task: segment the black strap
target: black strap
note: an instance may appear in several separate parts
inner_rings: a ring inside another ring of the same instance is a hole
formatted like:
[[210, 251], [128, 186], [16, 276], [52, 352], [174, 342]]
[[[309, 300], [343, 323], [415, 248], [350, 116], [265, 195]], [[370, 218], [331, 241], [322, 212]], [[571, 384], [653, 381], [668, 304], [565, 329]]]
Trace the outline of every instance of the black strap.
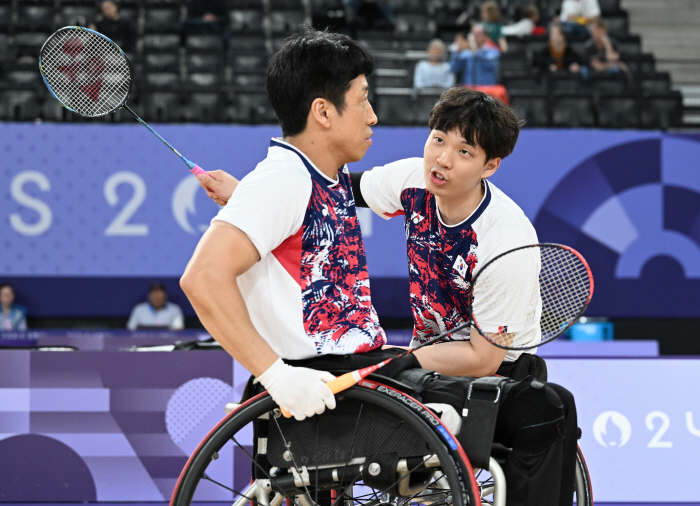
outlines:
[[503, 384], [513, 380], [498, 376], [476, 378], [470, 385], [462, 414], [462, 425], [459, 436], [459, 441], [473, 466], [484, 469], [488, 469], [499, 404], [500, 403]]
[[358, 207], [368, 208], [369, 206], [364, 199], [362, 195], [361, 190], [360, 182], [364, 172], [350, 172], [350, 177], [353, 193], [355, 200], [355, 206]]

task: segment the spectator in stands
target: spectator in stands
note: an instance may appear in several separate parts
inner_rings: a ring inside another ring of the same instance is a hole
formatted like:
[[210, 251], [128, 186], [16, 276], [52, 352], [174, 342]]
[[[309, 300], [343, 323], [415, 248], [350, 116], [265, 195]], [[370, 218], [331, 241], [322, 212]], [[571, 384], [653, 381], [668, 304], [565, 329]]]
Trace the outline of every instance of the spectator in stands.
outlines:
[[455, 84], [455, 76], [451, 71], [451, 65], [446, 61], [446, 47], [444, 43], [441, 39], [433, 39], [427, 47], [428, 59], [420, 61], [415, 67], [413, 84], [415, 89], [432, 87], [449, 88]]
[[347, 4], [350, 12], [350, 21], [352, 26], [356, 29], [388, 29], [393, 30], [396, 25], [395, 10], [395, 0], [347, 0]]
[[601, 11], [598, 0], [563, 0], [559, 17], [559, 21], [567, 35], [574, 37], [583, 39], [589, 36], [589, 31], [588, 27], [599, 18]]
[[488, 37], [482, 25], [477, 22], [472, 28], [469, 34], [459, 33], [455, 38], [454, 51], [450, 60], [451, 70], [456, 77], [458, 82], [463, 85], [493, 85], [497, 84], [498, 69], [500, 61], [500, 50]]
[[536, 5], [530, 4], [523, 7], [521, 13], [521, 19], [513, 24], [507, 26], [503, 26], [501, 32], [505, 36], [517, 36], [521, 37], [535, 34], [536, 29], [540, 28], [540, 31], [544, 32], [544, 28], [536, 26], [540, 19], [540, 12]]
[[224, 0], [189, 0], [187, 12], [188, 16], [184, 24], [185, 33], [221, 33], [225, 29], [228, 22], [226, 6]]
[[114, 1], [110, 0], [106, 0], [101, 3], [101, 13], [98, 17], [95, 24], [89, 27], [103, 34], [114, 41], [123, 51], [128, 52], [134, 51], [136, 35], [135, 30], [131, 23], [120, 16], [118, 7]]
[[567, 72], [578, 73], [582, 71], [584, 62], [582, 58], [572, 47], [568, 45], [566, 35], [560, 24], [552, 24], [549, 30], [549, 45], [536, 55], [535, 61], [541, 72], [546, 73]]
[[501, 13], [497, 3], [494, 1], [490, 0], [483, 3], [480, 9], [481, 23], [480, 23], [490, 40], [503, 52], [507, 51], [507, 43], [502, 31], [503, 26], [501, 22]]
[[156, 282], [151, 285], [148, 291], [148, 301], [137, 305], [132, 310], [127, 326], [128, 330], [135, 330], [139, 328], [168, 328], [172, 330], [180, 330], [184, 328], [184, 319], [183, 314], [179, 306], [173, 303], [167, 301], [167, 292], [164, 286], [160, 283]]
[[591, 38], [586, 44], [586, 54], [589, 59], [588, 64], [596, 72], [621, 72], [629, 73], [629, 69], [625, 63], [621, 61], [614, 42], [608, 35], [607, 24], [604, 20], [599, 20], [591, 25]]
[[0, 330], [27, 330], [26, 313], [26, 309], [22, 306], [15, 304], [15, 292], [13, 287], [9, 283], [0, 284]]

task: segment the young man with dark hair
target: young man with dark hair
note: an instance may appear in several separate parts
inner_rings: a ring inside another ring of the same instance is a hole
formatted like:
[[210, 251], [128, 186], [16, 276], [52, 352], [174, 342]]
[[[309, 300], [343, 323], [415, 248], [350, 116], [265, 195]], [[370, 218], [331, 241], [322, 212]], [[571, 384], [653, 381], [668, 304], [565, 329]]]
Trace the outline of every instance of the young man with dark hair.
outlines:
[[[501, 102], [478, 91], [457, 87], [443, 93], [430, 115], [430, 132], [424, 150], [424, 157], [402, 160], [362, 173], [352, 173], [354, 195], [358, 205], [368, 205], [382, 217], [405, 216], [411, 302], [414, 319], [414, 346], [463, 323], [470, 313], [471, 282], [478, 269], [495, 256], [512, 248], [538, 242], [534, 228], [518, 206], [486, 179], [499, 168], [501, 160], [512, 152], [519, 136], [520, 122], [512, 111]], [[576, 444], [578, 432], [575, 405], [572, 395], [560, 386], [528, 379], [504, 384], [493, 440], [513, 449], [505, 467], [508, 505], [571, 505], [573, 494]], [[430, 404], [449, 404], [461, 414], [473, 378], [511, 372], [522, 352], [508, 351], [493, 346], [474, 330], [449, 337], [447, 342], [423, 348], [414, 352], [422, 367], [442, 374], [417, 374], [413, 369], [398, 373], [398, 378], [420, 383], [422, 400]], [[514, 304], [507, 304], [488, 293], [474, 293], [474, 305], [480, 307], [477, 314], [488, 314], [491, 328], [506, 327], [516, 321], [530, 322], [529, 327], [517, 333], [518, 344], [536, 344], [539, 340], [539, 317], [533, 317], [539, 292], [536, 284], [522, 287], [522, 297]], [[219, 197], [226, 200], [235, 186], [235, 181], [228, 180]], [[215, 180], [204, 176], [201, 183], [208, 185]]]
[[219, 212], [200, 241], [180, 281], [200, 319], [212, 336], [267, 389], [274, 400], [300, 420], [336, 406], [334, 396], [324, 382], [334, 378], [331, 373], [287, 365], [283, 360], [301, 360], [323, 355], [347, 355], [381, 348], [387, 341], [371, 303], [365, 255], [346, 164], [362, 159], [371, 144], [372, 128], [377, 119], [369, 102], [367, 77], [375, 67], [369, 52], [347, 36], [310, 30], [290, 36], [268, 63], [267, 92], [282, 127], [283, 139], [272, 139], [267, 157], [238, 186], [236, 199]]

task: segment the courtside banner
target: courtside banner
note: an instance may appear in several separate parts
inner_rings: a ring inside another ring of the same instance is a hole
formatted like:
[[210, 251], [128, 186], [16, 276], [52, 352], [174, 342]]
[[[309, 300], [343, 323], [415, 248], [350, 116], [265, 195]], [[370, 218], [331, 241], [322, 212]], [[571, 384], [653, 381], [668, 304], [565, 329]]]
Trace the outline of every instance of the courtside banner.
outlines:
[[700, 381], [700, 360], [679, 358], [671, 359], [557, 359], [549, 358], [547, 362], [550, 381], [563, 385], [572, 392], [576, 400], [579, 427], [583, 432], [579, 443], [588, 466], [595, 501], [609, 503], [696, 503], [700, 500], [699, 467], [697, 457], [700, 447], [700, 399], [691, 387]]
[[[0, 172], [0, 278], [178, 278], [218, 207], [208, 199], [195, 178], [138, 125], [113, 125], [92, 123], [53, 125], [4, 123], [0, 125], [0, 150], [4, 162]], [[505, 159], [491, 180], [519, 205], [536, 226], [540, 241], [562, 243], [579, 250], [589, 263], [596, 281], [596, 291], [587, 314], [614, 317], [696, 317], [700, 290], [700, 170], [696, 167], [700, 154], [700, 136], [628, 131], [524, 129], [513, 154]], [[280, 135], [278, 126], [158, 125], [158, 131], [207, 170], [223, 169], [241, 178], [265, 157], [271, 137]], [[358, 210], [366, 248], [376, 307], [397, 298], [396, 290], [382, 289], [382, 282], [407, 280], [404, 226], [401, 218], [385, 221], [366, 209]], [[376, 127], [372, 145], [363, 161], [353, 164], [350, 170], [364, 170], [402, 158], [421, 156], [429, 129]], [[34, 307], [46, 307], [36, 298]]]

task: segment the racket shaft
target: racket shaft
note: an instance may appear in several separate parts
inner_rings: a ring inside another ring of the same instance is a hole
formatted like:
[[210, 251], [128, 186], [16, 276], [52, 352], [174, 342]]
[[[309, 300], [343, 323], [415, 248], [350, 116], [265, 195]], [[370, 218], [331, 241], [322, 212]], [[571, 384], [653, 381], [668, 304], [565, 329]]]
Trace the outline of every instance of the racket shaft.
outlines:
[[[344, 374], [327, 383], [326, 384], [334, 395], [341, 392], [354, 385], [372, 373], [385, 365], [395, 358], [394, 357], [377, 364]], [[280, 407], [282, 414], [287, 418], [292, 417], [291, 413], [284, 408]]]

